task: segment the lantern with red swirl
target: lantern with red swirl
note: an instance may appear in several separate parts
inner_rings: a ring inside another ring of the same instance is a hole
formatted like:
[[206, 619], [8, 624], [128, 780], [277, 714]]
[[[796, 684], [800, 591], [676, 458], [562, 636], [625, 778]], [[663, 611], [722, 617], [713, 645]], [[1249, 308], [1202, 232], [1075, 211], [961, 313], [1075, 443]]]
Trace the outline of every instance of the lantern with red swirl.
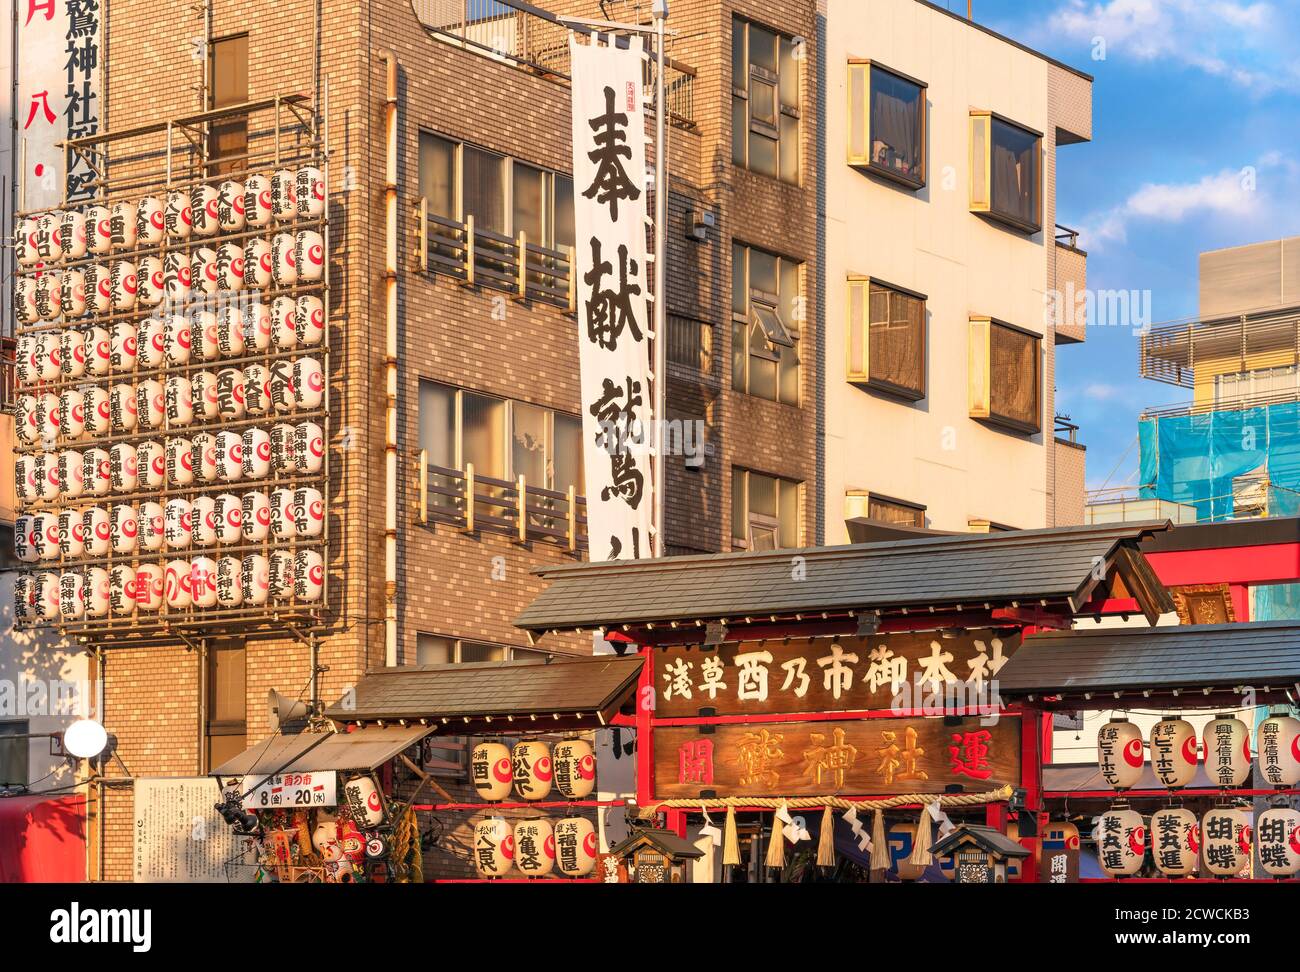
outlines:
[[557, 865], [562, 873], [570, 877], [583, 877], [591, 873], [595, 866], [598, 855], [598, 841], [592, 821], [584, 817], [570, 817], [560, 820], [554, 827]]
[[485, 741], [477, 744], [472, 748], [469, 765], [470, 778], [480, 798], [489, 801], [501, 801], [509, 795], [513, 782], [513, 770], [510, 749], [501, 742]]
[[594, 790], [596, 781], [596, 765], [594, 752], [590, 744], [582, 739], [567, 739], [556, 744], [553, 750], [554, 785], [565, 798], [572, 800], [585, 799]]
[[1197, 816], [1191, 811], [1180, 807], [1170, 807], [1153, 813], [1151, 820], [1151, 849], [1156, 866], [1162, 874], [1171, 877], [1184, 877], [1193, 873], [1197, 866], [1199, 845]]
[[1249, 779], [1253, 759], [1250, 747], [1250, 732], [1245, 723], [1229, 714], [1219, 714], [1204, 727], [1203, 734], [1206, 773], [1213, 784], [1226, 788], [1241, 787]]
[[523, 874], [530, 877], [541, 877], [549, 874], [553, 871], [556, 861], [556, 846], [553, 828], [549, 821], [544, 818], [520, 820], [514, 827], [515, 866]]
[[1113, 807], [1099, 818], [1095, 834], [1100, 866], [1109, 876], [1116, 877], [1132, 876], [1140, 871], [1144, 862], [1148, 839], [1145, 820], [1139, 813], [1126, 807]]
[[510, 825], [505, 819], [493, 817], [479, 821], [474, 828], [474, 861], [476, 869], [481, 876], [489, 878], [503, 876], [509, 872], [514, 862], [515, 854], [514, 834]]
[[1152, 729], [1150, 738], [1152, 767], [1159, 781], [1168, 788], [1175, 789], [1187, 786], [1194, 778], [1198, 761], [1197, 737], [1194, 727], [1188, 722], [1180, 718], [1166, 718], [1157, 723]]
[[1261, 773], [1269, 785], [1276, 787], [1294, 787], [1300, 780], [1300, 721], [1288, 715], [1271, 715], [1259, 725], [1257, 732], [1257, 756]]
[[1202, 820], [1203, 859], [1206, 871], [1218, 877], [1230, 877], [1238, 874], [1247, 866], [1251, 858], [1253, 833], [1251, 815], [1247, 810], [1237, 807], [1218, 807], [1207, 812]]
[[544, 741], [526, 739], [516, 743], [512, 750], [512, 765], [515, 789], [524, 800], [544, 800], [551, 791], [553, 780], [553, 766], [549, 747]]
[[1285, 806], [1266, 809], [1257, 818], [1255, 835], [1258, 855], [1261, 866], [1269, 875], [1278, 878], [1294, 877], [1300, 870], [1300, 811]]
[[1100, 771], [1109, 785], [1118, 790], [1129, 789], [1140, 781], [1144, 764], [1144, 754], [1141, 730], [1134, 724], [1122, 719], [1112, 719], [1098, 730], [1098, 763]]
[[344, 792], [350, 814], [364, 829], [369, 830], [382, 824], [386, 816], [386, 810], [382, 794], [373, 777], [368, 775], [358, 775], [348, 780], [344, 786]]

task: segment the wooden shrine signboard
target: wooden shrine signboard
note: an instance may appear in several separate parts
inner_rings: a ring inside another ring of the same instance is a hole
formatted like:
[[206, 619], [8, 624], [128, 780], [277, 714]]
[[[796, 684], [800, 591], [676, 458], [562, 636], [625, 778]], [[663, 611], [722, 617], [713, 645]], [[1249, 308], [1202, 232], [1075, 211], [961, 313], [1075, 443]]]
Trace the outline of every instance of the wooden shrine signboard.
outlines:
[[[710, 649], [694, 646], [667, 648], [654, 652], [655, 715], [659, 718], [899, 709], [921, 709], [924, 695], [941, 691], [988, 699], [989, 683], [1019, 646], [1020, 636], [1016, 630], [966, 630], [949, 639], [933, 633], [897, 633], [862, 638], [818, 639], [733, 643]], [[900, 695], [908, 704], [894, 705]]]
[[991, 791], [1006, 784], [1019, 785], [1021, 752], [1020, 718], [1002, 718], [986, 727], [978, 717], [958, 718], [878, 718], [843, 721], [815, 721], [656, 728], [654, 747], [654, 794], [659, 799], [742, 796], [890, 795], [912, 793], [941, 793], [957, 783], [968, 793]]

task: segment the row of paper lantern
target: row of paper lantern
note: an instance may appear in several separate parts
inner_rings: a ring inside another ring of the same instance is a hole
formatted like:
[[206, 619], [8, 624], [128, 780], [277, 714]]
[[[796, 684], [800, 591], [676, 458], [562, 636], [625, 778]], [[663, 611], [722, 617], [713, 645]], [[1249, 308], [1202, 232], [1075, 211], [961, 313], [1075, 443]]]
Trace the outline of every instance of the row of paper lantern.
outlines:
[[215, 247], [194, 247], [189, 253], [172, 251], [160, 257], [146, 255], [137, 262], [123, 260], [57, 270], [53, 269], [18, 278], [15, 284], [15, 314], [20, 324], [131, 311], [159, 306], [165, 301], [173, 305], [193, 298], [250, 291], [312, 283], [324, 279], [324, 248], [322, 234], [310, 229], [276, 234], [269, 240], [256, 237], [242, 242], [230, 241]]
[[594, 870], [599, 855], [598, 840], [593, 823], [585, 817], [565, 817], [553, 825], [545, 818], [521, 820], [512, 826], [507, 820], [500, 818], [486, 818], [475, 825], [473, 853], [476, 870], [484, 878], [504, 877], [513, 869], [524, 876], [543, 877], [556, 870], [568, 877], [585, 877]]
[[268, 539], [278, 542], [315, 539], [323, 533], [325, 510], [321, 490], [306, 486], [273, 490], [197, 497], [192, 500], [175, 496], [165, 501], [65, 509], [17, 516], [14, 527], [14, 548], [17, 559], [24, 563], [114, 555], [125, 556], [136, 553], [261, 542]]
[[15, 428], [20, 442], [27, 444], [69, 442], [148, 430], [166, 430], [219, 419], [234, 421], [246, 418], [318, 410], [324, 401], [324, 375], [320, 360], [310, 355], [292, 359], [279, 359], [266, 366], [260, 364], [168, 376], [165, 381], [150, 378], [135, 384], [123, 382], [108, 387], [92, 386], [65, 389], [58, 394], [20, 394], [15, 405]]
[[61, 572], [20, 573], [15, 582], [15, 616], [20, 621], [76, 621], [84, 618], [125, 617], [139, 612], [156, 613], [166, 606], [168, 610], [265, 605], [269, 602], [317, 602], [323, 594], [324, 564], [320, 551], [305, 549], [294, 552], [279, 550], [266, 555], [252, 554], [242, 557], [198, 558], [97, 567]]
[[182, 242], [194, 236], [209, 237], [324, 215], [326, 190], [322, 171], [314, 166], [304, 166], [295, 171], [287, 168], [267, 174], [254, 174], [242, 181], [231, 179], [172, 190], [164, 196], [147, 196], [137, 201], [119, 201], [109, 205], [94, 204], [83, 208], [49, 212], [22, 218], [15, 229], [15, 256], [20, 266], [29, 267], [161, 245], [163, 241]]
[[1182, 877], [1192, 874], [1200, 864], [1208, 873], [1222, 878], [1238, 874], [1250, 863], [1253, 848], [1264, 871], [1273, 877], [1291, 877], [1300, 872], [1300, 811], [1283, 806], [1263, 810], [1254, 822], [1250, 810], [1230, 807], [1214, 808], [1199, 820], [1190, 809], [1171, 807], [1153, 813], [1149, 823], [1140, 813], [1128, 808], [1112, 808], [1100, 817], [1094, 834], [1100, 866], [1112, 877], [1132, 876], [1141, 870], [1148, 849], [1158, 870], [1167, 877]]
[[[1260, 723], [1257, 732], [1256, 756], [1252, 757], [1250, 731], [1240, 719], [1220, 714], [1205, 726], [1203, 737], [1206, 771], [1212, 782], [1224, 788], [1240, 787], [1250, 778], [1252, 759], [1257, 759], [1262, 775], [1272, 786], [1287, 787], [1300, 783], [1300, 721], [1290, 716], [1272, 716]], [[1152, 769], [1161, 784], [1169, 788], [1186, 787], [1194, 778], [1200, 757], [1194, 727], [1184, 719], [1163, 719], [1152, 728], [1150, 739]], [[1118, 790], [1130, 789], [1140, 781], [1145, 761], [1142, 733], [1136, 725], [1123, 719], [1113, 719], [1098, 730], [1098, 766], [1108, 784]]]
[[325, 326], [322, 299], [314, 295], [276, 298], [268, 305], [258, 300], [223, 307], [215, 312], [201, 309], [168, 317], [116, 322], [107, 328], [99, 326], [32, 332], [18, 336], [15, 365], [17, 381], [23, 386], [148, 369], [243, 357], [247, 354], [315, 347], [323, 341]]
[[553, 749], [544, 741], [531, 739], [517, 741], [512, 748], [495, 741], [480, 742], [471, 751], [470, 778], [479, 796], [485, 800], [498, 801], [505, 799], [513, 788], [523, 799], [533, 801], [544, 800], [554, 787], [568, 800], [584, 799], [594, 790], [596, 779], [596, 761], [591, 745], [583, 739], [569, 739], [556, 743]]
[[18, 454], [14, 461], [16, 496], [22, 505], [135, 493], [142, 489], [182, 488], [196, 485], [261, 481], [274, 474], [313, 474], [322, 471], [325, 451], [323, 431], [316, 422], [279, 423], [269, 428], [251, 426], [241, 431], [200, 432], [192, 436], [116, 443], [109, 448], [69, 449]]

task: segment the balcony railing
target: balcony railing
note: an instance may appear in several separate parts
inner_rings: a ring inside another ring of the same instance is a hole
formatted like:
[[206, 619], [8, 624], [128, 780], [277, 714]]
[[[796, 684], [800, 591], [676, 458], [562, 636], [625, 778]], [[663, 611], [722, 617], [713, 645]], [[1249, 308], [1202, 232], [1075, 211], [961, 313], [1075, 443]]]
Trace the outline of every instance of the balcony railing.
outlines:
[[[411, 0], [416, 17], [435, 39], [530, 70], [543, 77], [566, 82], [570, 77], [569, 30], [554, 13], [519, 0]], [[694, 128], [693, 87], [696, 70], [669, 58], [665, 78], [665, 93], [670, 124], [684, 128]], [[647, 64], [647, 83], [652, 68]]]
[[572, 270], [575, 260], [574, 248], [555, 249], [535, 244], [522, 232], [513, 237], [477, 227], [472, 214], [463, 222], [429, 213], [426, 201], [422, 200], [416, 214], [417, 227], [415, 260], [420, 270], [450, 277], [467, 286], [481, 286], [510, 293], [520, 300], [537, 300], [563, 308], [571, 313], [576, 312], [576, 290]]
[[1140, 350], [1140, 372], [1143, 377], [1187, 388], [1196, 387], [1198, 364], [1210, 370], [1211, 375], [1288, 366], [1300, 363], [1300, 307], [1283, 307], [1216, 319], [1183, 321], [1154, 326], [1142, 335]]
[[428, 464], [426, 451], [420, 454], [420, 502], [419, 519], [421, 523], [444, 522], [456, 525], [465, 533], [485, 531], [510, 535], [520, 544], [535, 540], [556, 544], [574, 555], [587, 548], [586, 500], [571, 486], [562, 492], [529, 484], [521, 474], [514, 482], [478, 475], [470, 462], [461, 470]]
[[1055, 229], [1055, 242], [1059, 245], [1073, 249], [1079, 249], [1078, 244], [1080, 235], [1080, 231], [1060, 224], [1056, 224]]

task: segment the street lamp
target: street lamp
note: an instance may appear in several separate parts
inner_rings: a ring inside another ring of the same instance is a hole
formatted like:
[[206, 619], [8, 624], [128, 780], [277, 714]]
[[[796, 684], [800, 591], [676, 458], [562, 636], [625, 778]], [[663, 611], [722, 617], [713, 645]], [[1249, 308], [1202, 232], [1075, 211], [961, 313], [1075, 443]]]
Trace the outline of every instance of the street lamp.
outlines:
[[82, 718], [69, 725], [63, 735], [64, 750], [70, 755], [79, 758], [94, 759], [104, 752], [109, 740], [107, 732], [98, 721], [88, 718]]

